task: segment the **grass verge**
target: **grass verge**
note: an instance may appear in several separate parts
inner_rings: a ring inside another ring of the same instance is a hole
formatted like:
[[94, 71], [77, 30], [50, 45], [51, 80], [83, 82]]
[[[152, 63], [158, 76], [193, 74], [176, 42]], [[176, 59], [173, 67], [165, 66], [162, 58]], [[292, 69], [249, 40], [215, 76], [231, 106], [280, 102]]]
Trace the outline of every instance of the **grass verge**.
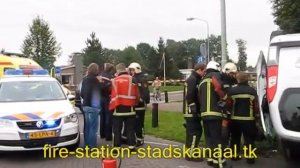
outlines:
[[171, 112], [159, 111], [158, 114], [158, 127], [153, 129], [152, 124], [152, 113], [149, 109], [147, 112], [146, 110], [145, 121], [145, 133], [157, 137], [170, 140], [174, 140], [175, 141], [184, 143], [185, 141], [185, 128], [183, 127], [184, 119], [182, 113], [176, 112]]

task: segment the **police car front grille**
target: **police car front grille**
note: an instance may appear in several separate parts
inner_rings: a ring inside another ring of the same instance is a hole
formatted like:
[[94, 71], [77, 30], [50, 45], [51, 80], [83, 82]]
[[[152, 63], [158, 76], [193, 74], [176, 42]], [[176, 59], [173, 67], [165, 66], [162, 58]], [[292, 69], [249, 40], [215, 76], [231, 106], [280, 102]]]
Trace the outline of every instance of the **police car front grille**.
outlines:
[[61, 122], [61, 119], [56, 119], [58, 120], [55, 120], [53, 125], [49, 126], [46, 123], [46, 121], [43, 121], [43, 126], [41, 128], [37, 127], [37, 121], [23, 121], [17, 122], [17, 124], [20, 129], [27, 130], [35, 130], [44, 129], [51, 128], [55, 128], [59, 126]]

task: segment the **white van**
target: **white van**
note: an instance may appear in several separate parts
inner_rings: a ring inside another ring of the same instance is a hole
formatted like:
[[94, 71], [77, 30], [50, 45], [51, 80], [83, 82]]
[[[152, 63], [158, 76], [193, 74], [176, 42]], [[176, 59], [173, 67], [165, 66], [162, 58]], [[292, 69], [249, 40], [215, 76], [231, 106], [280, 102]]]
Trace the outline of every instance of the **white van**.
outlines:
[[300, 34], [281, 34], [277, 32], [273, 32], [270, 39], [269, 51], [266, 60], [265, 59], [263, 53], [261, 52], [257, 65], [257, 89], [259, 97], [262, 122], [265, 134], [273, 136], [276, 134], [280, 140], [286, 157], [288, 159], [292, 159], [299, 156], [300, 146]]

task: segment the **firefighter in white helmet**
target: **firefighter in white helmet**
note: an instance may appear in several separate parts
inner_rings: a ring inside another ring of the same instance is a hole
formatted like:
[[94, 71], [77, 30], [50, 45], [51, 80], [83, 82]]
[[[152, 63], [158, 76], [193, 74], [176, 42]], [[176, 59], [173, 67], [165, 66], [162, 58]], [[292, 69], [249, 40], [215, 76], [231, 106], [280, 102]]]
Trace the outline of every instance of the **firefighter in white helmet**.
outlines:
[[[229, 89], [237, 85], [236, 75], [237, 73], [237, 67], [233, 62], [229, 62], [224, 65], [223, 71], [221, 75], [221, 78], [223, 85], [224, 90], [227, 95], [228, 88]], [[223, 107], [223, 111], [224, 117], [222, 124], [222, 146], [226, 147], [229, 146], [229, 140], [231, 136], [230, 119], [231, 113], [229, 109], [227, 107]]]
[[140, 146], [144, 144], [144, 121], [145, 117], [146, 105], [150, 103], [150, 94], [148, 86], [148, 82], [143, 72], [142, 74], [142, 69], [139, 63], [134, 62], [130, 64], [128, 68], [131, 74], [138, 85], [140, 96], [140, 100], [139, 104], [135, 107], [136, 115], [136, 130], [137, 146]]
[[[221, 103], [225, 101], [226, 97], [222, 86], [220, 70], [220, 64], [214, 61], [210, 61], [206, 67], [206, 75], [202, 79], [199, 85], [199, 92], [198, 96], [200, 103], [200, 110], [201, 118], [203, 122], [204, 131], [206, 142], [206, 147], [212, 150], [216, 150], [217, 148], [221, 148], [222, 142], [222, 123], [223, 117]], [[213, 156], [207, 160], [208, 164], [214, 166], [218, 168], [223, 168], [226, 163], [224, 157], [219, 157]]]
[[234, 63], [230, 62], [229, 62], [225, 64], [223, 70], [222, 76], [223, 86], [225, 90], [226, 90], [231, 87], [237, 84], [236, 76], [237, 72], [237, 67]]

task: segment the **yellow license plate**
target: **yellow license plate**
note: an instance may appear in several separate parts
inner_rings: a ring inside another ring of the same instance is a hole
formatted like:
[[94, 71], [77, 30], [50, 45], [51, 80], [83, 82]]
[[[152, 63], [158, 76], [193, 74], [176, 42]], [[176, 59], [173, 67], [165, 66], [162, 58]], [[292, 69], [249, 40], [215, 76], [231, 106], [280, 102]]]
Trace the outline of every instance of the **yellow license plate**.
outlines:
[[47, 138], [56, 137], [56, 132], [54, 131], [45, 131], [43, 132], [37, 132], [29, 133], [29, 139], [40, 139]]

